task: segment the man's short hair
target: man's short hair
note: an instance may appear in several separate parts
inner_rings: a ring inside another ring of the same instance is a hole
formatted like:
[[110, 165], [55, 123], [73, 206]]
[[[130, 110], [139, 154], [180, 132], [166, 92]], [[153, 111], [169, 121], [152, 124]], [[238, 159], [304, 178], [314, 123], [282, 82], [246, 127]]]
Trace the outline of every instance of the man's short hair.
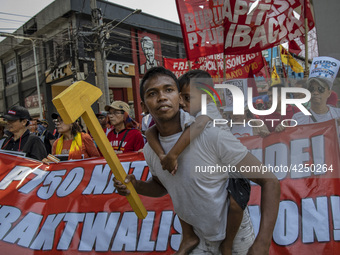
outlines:
[[203, 70], [198, 69], [192, 70], [191, 70], [182, 75], [179, 79], [179, 86], [181, 91], [185, 85], [186, 86], [190, 84], [191, 79], [197, 78], [198, 79], [202, 79], [202, 82], [207, 84], [208, 85], [213, 87], [214, 86], [213, 81], [211, 75], [207, 72]]
[[176, 84], [178, 91], [180, 91], [179, 89], [179, 85], [177, 77], [169, 70], [164, 68], [165, 67], [158, 66], [160, 67], [154, 67], [148, 70], [143, 77], [140, 84], [140, 96], [143, 103], [144, 101], [144, 85], [147, 80], [151, 79], [160, 75], [163, 75], [168, 76], [174, 80]]

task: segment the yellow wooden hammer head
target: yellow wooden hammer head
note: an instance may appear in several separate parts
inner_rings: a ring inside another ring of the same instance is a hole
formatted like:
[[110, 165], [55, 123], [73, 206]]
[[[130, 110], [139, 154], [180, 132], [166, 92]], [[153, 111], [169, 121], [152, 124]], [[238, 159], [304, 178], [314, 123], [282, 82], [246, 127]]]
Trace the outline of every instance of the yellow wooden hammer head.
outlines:
[[84, 81], [78, 81], [73, 84], [53, 99], [52, 101], [58, 112], [65, 123], [69, 124], [75, 122], [95, 101], [102, 95], [102, 91], [98, 88]]

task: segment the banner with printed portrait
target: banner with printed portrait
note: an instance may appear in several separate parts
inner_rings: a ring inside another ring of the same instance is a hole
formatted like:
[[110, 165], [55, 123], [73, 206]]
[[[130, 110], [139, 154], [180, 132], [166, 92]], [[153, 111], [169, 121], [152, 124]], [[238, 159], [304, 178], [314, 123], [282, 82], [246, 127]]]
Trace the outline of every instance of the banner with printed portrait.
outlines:
[[142, 75], [146, 73], [150, 68], [158, 66], [162, 66], [162, 59], [161, 44], [159, 35], [153, 34], [146, 32], [142, 31], [138, 31], [138, 42], [139, 54], [140, 70], [140, 74]]

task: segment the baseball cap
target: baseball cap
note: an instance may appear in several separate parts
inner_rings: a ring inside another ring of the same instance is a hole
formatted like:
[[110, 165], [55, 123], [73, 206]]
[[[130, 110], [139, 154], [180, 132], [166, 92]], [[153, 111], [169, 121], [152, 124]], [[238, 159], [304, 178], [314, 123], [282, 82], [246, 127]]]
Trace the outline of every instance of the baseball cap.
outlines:
[[107, 112], [105, 111], [101, 111], [95, 115], [97, 116], [96, 117], [102, 116], [106, 117], [107, 116]]
[[106, 105], [105, 107], [105, 111], [109, 111], [111, 108], [117, 110], [122, 110], [128, 113], [129, 113], [130, 109], [129, 105], [126, 103], [122, 101], [115, 101], [110, 104], [112, 105]]
[[321, 56], [323, 57], [317, 57], [313, 58], [312, 65], [311, 63], [309, 78], [307, 81], [307, 86], [310, 86], [311, 82], [313, 81], [324, 87], [328, 87], [330, 90], [332, 87], [335, 79], [339, 70], [340, 65], [340, 61], [331, 57], [327, 57]]
[[256, 105], [259, 104], [263, 104], [264, 106], [264, 101], [263, 100], [259, 98], [260, 99], [257, 99], [255, 103]]
[[4, 115], [4, 118], [7, 120], [13, 120], [24, 119], [31, 120], [31, 117], [28, 110], [24, 107], [20, 106], [14, 106], [8, 110], [7, 114]]

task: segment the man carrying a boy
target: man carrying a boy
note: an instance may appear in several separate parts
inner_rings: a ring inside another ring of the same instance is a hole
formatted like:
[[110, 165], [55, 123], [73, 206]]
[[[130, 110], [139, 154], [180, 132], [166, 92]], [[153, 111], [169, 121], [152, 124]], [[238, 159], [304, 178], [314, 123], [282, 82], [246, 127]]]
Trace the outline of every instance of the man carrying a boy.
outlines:
[[[190, 147], [186, 148], [178, 158], [178, 170], [175, 175], [163, 170], [159, 159], [155, 153], [148, 144], [144, 147], [144, 152], [152, 177], [146, 182], [138, 180], [132, 175], [127, 176], [125, 183], [132, 182], [137, 192], [142, 195], [154, 197], [165, 196], [168, 192], [172, 199], [175, 211], [181, 219], [192, 226], [200, 241], [197, 247], [193, 246], [192, 254], [219, 254], [221, 242], [226, 238], [226, 234], [228, 203], [228, 196], [226, 190], [228, 183], [228, 173], [218, 171], [212, 172], [201, 170], [213, 166], [235, 166], [238, 170], [243, 166], [262, 165], [259, 161], [247, 151], [245, 147], [228, 131], [208, 124], [201, 134], [191, 142]], [[179, 109], [181, 99], [177, 79], [170, 71], [160, 67], [156, 67], [149, 70], [143, 78], [140, 88], [143, 110], [148, 112], [152, 115], [159, 133], [159, 139], [165, 152], [167, 154], [177, 141], [186, 126], [193, 119], [190, 115]], [[277, 178], [271, 173], [244, 173], [244, 176], [257, 183], [261, 186], [261, 220], [259, 232], [254, 242], [240, 248], [239, 254], [268, 254], [277, 215], [279, 203], [280, 187]], [[115, 185], [120, 195], [126, 195], [130, 193], [124, 184], [115, 179]], [[241, 242], [243, 236], [248, 235], [252, 230], [251, 226], [238, 233], [235, 239]]]

